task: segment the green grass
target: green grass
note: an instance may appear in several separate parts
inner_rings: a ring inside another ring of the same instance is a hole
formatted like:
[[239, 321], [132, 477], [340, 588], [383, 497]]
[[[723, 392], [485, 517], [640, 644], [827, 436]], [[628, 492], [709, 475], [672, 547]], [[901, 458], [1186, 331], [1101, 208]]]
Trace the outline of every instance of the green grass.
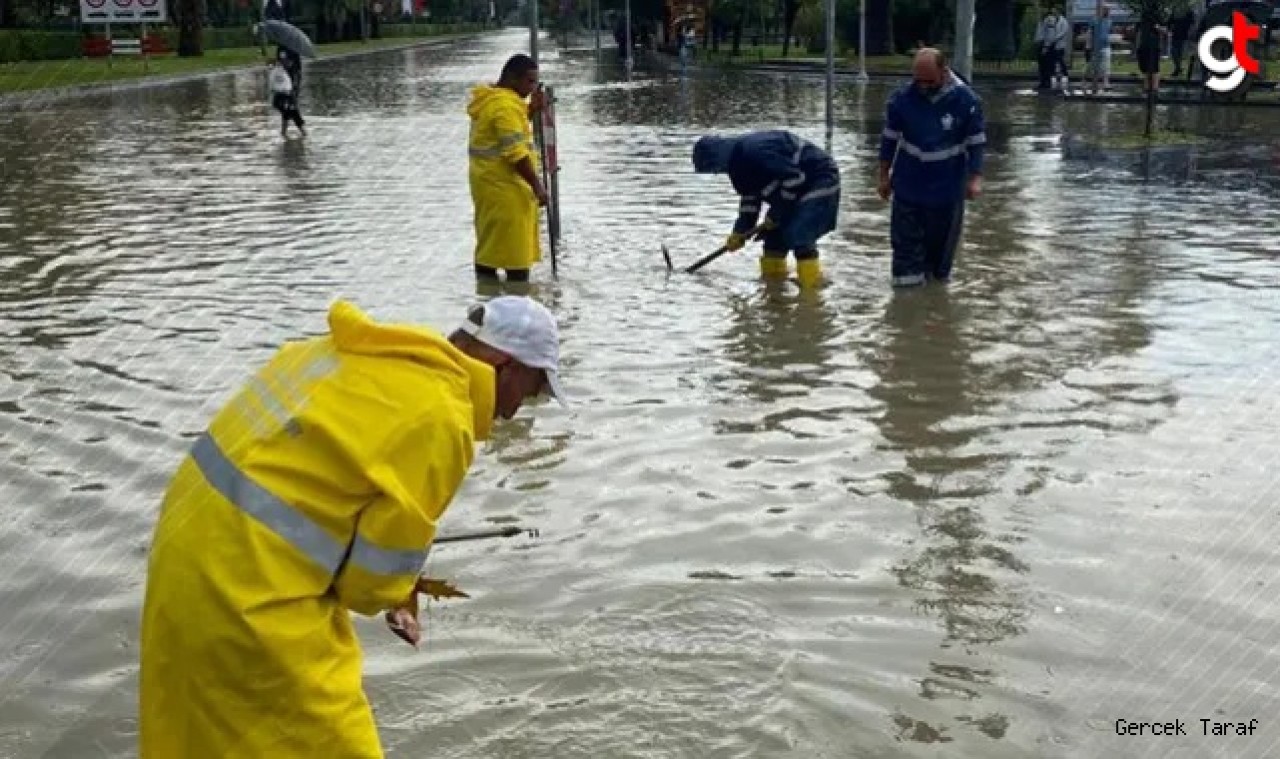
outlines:
[[[0, 64], [0, 94], [64, 87], [90, 85], [136, 80], [148, 77], [162, 77], [214, 71], [264, 63], [265, 59], [258, 47], [209, 50], [199, 57], [180, 58], [175, 54], [149, 57], [145, 70], [142, 59], [133, 57], [116, 57], [109, 68], [106, 58], [34, 61]], [[316, 45], [318, 59], [333, 55], [362, 51], [369, 51], [412, 44], [420, 40], [439, 39], [457, 35], [446, 34], [427, 37], [395, 37]], [[267, 46], [268, 54], [273, 53], [275, 46]]]
[[1150, 137], [1146, 137], [1140, 133], [1109, 135], [1095, 139], [1091, 138], [1087, 140], [1104, 149], [1134, 149], [1150, 147], [1173, 146], [1193, 146], [1206, 144], [1210, 141], [1200, 136], [1181, 132], [1156, 130]]

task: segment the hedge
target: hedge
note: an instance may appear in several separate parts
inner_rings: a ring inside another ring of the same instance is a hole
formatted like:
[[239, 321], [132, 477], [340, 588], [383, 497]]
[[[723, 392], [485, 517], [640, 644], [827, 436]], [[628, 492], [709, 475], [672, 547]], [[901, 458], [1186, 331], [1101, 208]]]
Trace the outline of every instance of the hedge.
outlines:
[[[41, 60], [58, 60], [82, 57], [81, 40], [86, 36], [84, 32], [0, 29], [0, 63]], [[451, 33], [481, 31], [486, 25], [477, 23], [441, 24], [415, 23], [382, 23], [378, 29], [380, 37], [427, 37]], [[251, 47], [257, 46], [258, 40], [247, 25], [242, 27], [204, 28], [202, 37], [203, 49], [208, 50]], [[172, 26], [149, 29], [149, 33], [163, 38], [170, 49], [177, 50], [178, 30]], [[113, 37], [133, 37], [138, 33], [130, 27], [117, 26], [113, 30]], [[314, 25], [300, 20], [298, 26], [311, 35], [314, 31]], [[102, 28], [96, 25], [90, 28], [92, 35], [102, 35]]]

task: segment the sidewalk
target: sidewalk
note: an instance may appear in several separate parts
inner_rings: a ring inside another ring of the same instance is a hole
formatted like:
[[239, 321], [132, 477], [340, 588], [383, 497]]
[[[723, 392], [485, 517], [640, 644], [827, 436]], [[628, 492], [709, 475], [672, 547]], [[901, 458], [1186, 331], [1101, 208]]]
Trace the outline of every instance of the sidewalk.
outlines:
[[[825, 75], [826, 67], [825, 61], [816, 59], [793, 59], [767, 58], [758, 62], [744, 56], [741, 60], [723, 61], [701, 61], [696, 65], [708, 67], [730, 67], [738, 69]], [[1033, 69], [1024, 70], [987, 67], [976, 61], [973, 73], [974, 79], [991, 80], [1010, 82], [1036, 82], [1039, 74]], [[869, 77], [898, 79], [910, 76], [910, 59], [904, 57], [901, 68], [869, 62], [867, 72]], [[1199, 88], [1202, 84], [1180, 77], [1176, 80], [1165, 74], [1161, 77], [1160, 88]], [[834, 65], [836, 76], [849, 77], [858, 74], [858, 63], [837, 58]], [[1141, 84], [1140, 75], [1125, 73], [1114, 73], [1109, 77], [1112, 84]], [[1278, 83], [1273, 79], [1254, 82], [1253, 88], [1264, 90], [1276, 88]], [[1078, 74], [1073, 72], [1072, 79], [1078, 81], [1088, 77], [1082, 69]]]

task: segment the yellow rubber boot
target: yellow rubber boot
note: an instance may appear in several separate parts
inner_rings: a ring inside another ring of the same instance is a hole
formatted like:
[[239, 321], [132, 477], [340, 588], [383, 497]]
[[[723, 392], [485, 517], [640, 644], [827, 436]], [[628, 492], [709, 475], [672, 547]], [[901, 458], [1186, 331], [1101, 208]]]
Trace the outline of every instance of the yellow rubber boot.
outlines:
[[806, 259], [797, 261], [797, 281], [801, 288], [814, 288], [820, 285], [822, 278], [821, 266], [818, 259]]
[[766, 279], [786, 279], [788, 272], [788, 268], [787, 259], [783, 256], [770, 256], [766, 255], [760, 257], [760, 264], [761, 276]]

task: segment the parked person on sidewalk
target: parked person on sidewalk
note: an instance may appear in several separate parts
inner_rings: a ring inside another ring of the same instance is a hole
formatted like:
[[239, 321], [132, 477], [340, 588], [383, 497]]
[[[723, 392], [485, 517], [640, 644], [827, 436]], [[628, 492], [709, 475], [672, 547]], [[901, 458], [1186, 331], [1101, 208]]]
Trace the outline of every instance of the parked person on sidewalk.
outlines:
[[739, 214], [725, 245], [731, 252], [744, 248], [749, 232], [756, 227], [763, 204], [770, 206], [762, 230], [756, 234], [763, 242], [764, 251], [760, 261], [761, 275], [767, 279], [785, 279], [788, 271], [787, 257], [789, 252], [795, 255], [798, 282], [803, 289], [820, 285], [821, 273], [817, 240], [836, 228], [840, 196], [839, 170], [831, 156], [815, 145], [787, 131], [769, 130], [732, 137], [704, 136], [695, 143], [692, 155], [694, 170], [699, 173], [726, 173], [739, 197]]
[[540, 163], [533, 139], [531, 118], [537, 118], [544, 104], [543, 93], [538, 89], [538, 70], [533, 58], [517, 53], [506, 62], [496, 85], [478, 85], [472, 89], [468, 112], [471, 122], [469, 145], [469, 182], [474, 208], [474, 224], [477, 241], [474, 256], [474, 267], [477, 278], [498, 279], [500, 270], [505, 271], [507, 281], [528, 281], [531, 267], [541, 259], [538, 217], [539, 207], [548, 204], [548, 194], [539, 177]]
[[290, 121], [295, 123], [300, 133], [306, 137], [305, 124], [297, 107], [293, 81], [282, 64], [278, 63], [268, 64], [269, 72], [269, 82], [272, 94], [272, 106], [281, 113], [281, 136], [288, 138], [288, 128]]
[[329, 334], [287, 343], [213, 419], [178, 467], [164, 498], [150, 546], [140, 640], [139, 759], [313, 758], [380, 759], [383, 755], [373, 713], [362, 686], [361, 653], [350, 612], [371, 616], [385, 612], [388, 625], [400, 638], [418, 645], [417, 595], [440, 583], [419, 576], [443, 514], [467, 475], [477, 442], [486, 440], [496, 419], [511, 419], [528, 399], [546, 392], [563, 401], [558, 378], [559, 340], [555, 319], [546, 308], [526, 297], [504, 296], [473, 307], [449, 337], [415, 325], [378, 323], [350, 303], [338, 301], [328, 313]]
[[1063, 90], [1067, 89], [1066, 47], [1069, 40], [1069, 25], [1066, 19], [1057, 8], [1051, 6], [1037, 28], [1034, 39], [1038, 52], [1039, 74], [1040, 79], [1038, 88], [1043, 91], [1052, 88]]
[[881, 138], [878, 192], [882, 199], [891, 201], [892, 285], [898, 288], [922, 285], [931, 279], [942, 282], [949, 280], [963, 222], [965, 199], [974, 199], [981, 193], [981, 175], [986, 139], [982, 102], [972, 90], [950, 70], [941, 51], [927, 47], [916, 54], [913, 64], [913, 81], [897, 89], [887, 101], [884, 132]]
[[1091, 53], [1090, 68], [1093, 94], [1097, 94], [1101, 90], [1110, 90], [1109, 77], [1111, 67], [1112, 53], [1110, 38], [1112, 27], [1109, 5], [1103, 4], [1100, 9], [1100, 17], [1096, 17], [1091, 24], [1090, 33], [1090, 49]]

